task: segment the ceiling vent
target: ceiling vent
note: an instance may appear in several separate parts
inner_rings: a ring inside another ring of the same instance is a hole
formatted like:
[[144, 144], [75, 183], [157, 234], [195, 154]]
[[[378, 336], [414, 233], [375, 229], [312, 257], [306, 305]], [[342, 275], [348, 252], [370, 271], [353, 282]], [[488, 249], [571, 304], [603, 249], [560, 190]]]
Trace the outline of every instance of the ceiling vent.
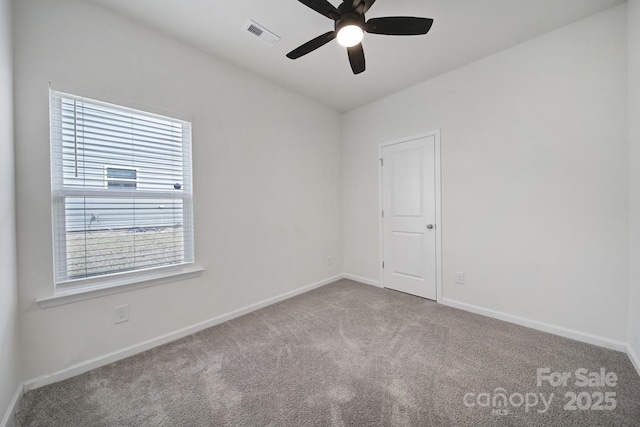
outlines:
[[279, 37], [268, 30], [264, 27], [254, 21], [250, 21], [245, 25], [244, 30], [257, 37], [264, 42], [270, 46], [274, 45], [281, 39]]

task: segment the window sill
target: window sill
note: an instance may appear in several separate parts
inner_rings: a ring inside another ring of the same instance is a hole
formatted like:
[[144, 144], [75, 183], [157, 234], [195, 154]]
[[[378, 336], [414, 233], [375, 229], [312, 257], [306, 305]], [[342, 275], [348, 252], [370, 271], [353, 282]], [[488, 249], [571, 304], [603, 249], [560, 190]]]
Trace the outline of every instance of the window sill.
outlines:
[[58, 291], [54, 296], [37, 299], [36, 301], [42, 309], [68, 304], [81, 301], [134, 290], [188, 279], [200, 276], [204, 269], [202, 267], [190, 265], [179, 269], [174, 269], [151, 272], [148, 272], [142, 275], [129, 276], [102, 282], [98, 286]]

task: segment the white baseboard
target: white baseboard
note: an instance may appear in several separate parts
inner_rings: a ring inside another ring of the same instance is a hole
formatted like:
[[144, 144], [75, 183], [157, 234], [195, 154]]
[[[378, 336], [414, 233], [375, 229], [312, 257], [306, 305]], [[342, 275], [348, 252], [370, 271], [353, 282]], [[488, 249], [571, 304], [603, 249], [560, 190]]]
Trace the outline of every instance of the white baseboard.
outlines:
[[448, 299], [443, 299], [441, 304], [451, 307], [516, 324], [537, 330], [553, 334], [594, 345], [618, 351], [625, 352], [628, 350], [627, 343], [606, 338], [570, 329], [553, 325], [508, 314]]
[[123, 359], [173, 341], [252, 312], [265, 307], [285, 300], [341, 279], [344, 275], [338, 275], [277, 296], [242, 308], [200, 323], [134, 345], [120, 350], [76, 364], [55, 373], [38, 377], [24, 382], [24, 392], [62, 381], [89, 371]]
[[24, 388], [21, 383], [17, 388], [4, 416], [0, 422], [0, 427], [15, 427], [16, 424], [15, 419], [15, 412], [19, 404], [22, 399], [24, 392]]
[[383, 287], [381, 283], [378, 281], [373, 280], [350, 274], [346, 273], [342, 275], [343, 278], [370, 285], [381, 288]]
[[639, 376], [640, 376], [640, 359], [633, 349], [629, 343], [627, 346], [626, 352], [631, 362], [635, 368]]

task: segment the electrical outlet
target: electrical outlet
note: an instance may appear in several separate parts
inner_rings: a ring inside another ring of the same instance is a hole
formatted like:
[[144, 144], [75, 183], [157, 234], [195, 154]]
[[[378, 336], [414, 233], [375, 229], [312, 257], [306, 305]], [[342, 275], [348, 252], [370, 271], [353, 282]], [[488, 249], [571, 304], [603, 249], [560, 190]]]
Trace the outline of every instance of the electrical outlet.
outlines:
[[331, 256], [327, 256], [326, 261], [326, 265], [328, 265], [328, 266], [332, 264], [332, 258]]
[[465, 282], [465, 273], [463, 272], [456, 272], [456, 283], [459, 284], [464, 284]]
[[129, 320], [129, 307], [128, 305], [125, 305], [117, 307], [116, 306], [115, 311], [114, 324], [117, 324], [130, 321]]

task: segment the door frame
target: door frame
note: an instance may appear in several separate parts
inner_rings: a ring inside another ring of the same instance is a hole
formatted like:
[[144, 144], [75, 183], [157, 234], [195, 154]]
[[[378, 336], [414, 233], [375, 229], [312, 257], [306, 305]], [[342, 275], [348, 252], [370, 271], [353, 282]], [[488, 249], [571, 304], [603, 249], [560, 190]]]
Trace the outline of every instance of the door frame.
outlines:
[[436, 222], [435, 226], [436, 236], [436, 302], [441, 303], [443, 299], [442, 251], [442, 223], [441, 200], [441, 130], [437, 129], [432, 131], [420, 134], [387, 141], [379, 144], [378, 151], [378, 209], [379, 231], [379, 274], [381, 287], [384, 287], [384, 271], [382, 265], [384, 258], [384, 225], [382, 216], [383, 206], [383, 167], [381, 162], [384, 148], [390, 146], [428, 137], [434, 137], [435, 141], [435, 206]]

